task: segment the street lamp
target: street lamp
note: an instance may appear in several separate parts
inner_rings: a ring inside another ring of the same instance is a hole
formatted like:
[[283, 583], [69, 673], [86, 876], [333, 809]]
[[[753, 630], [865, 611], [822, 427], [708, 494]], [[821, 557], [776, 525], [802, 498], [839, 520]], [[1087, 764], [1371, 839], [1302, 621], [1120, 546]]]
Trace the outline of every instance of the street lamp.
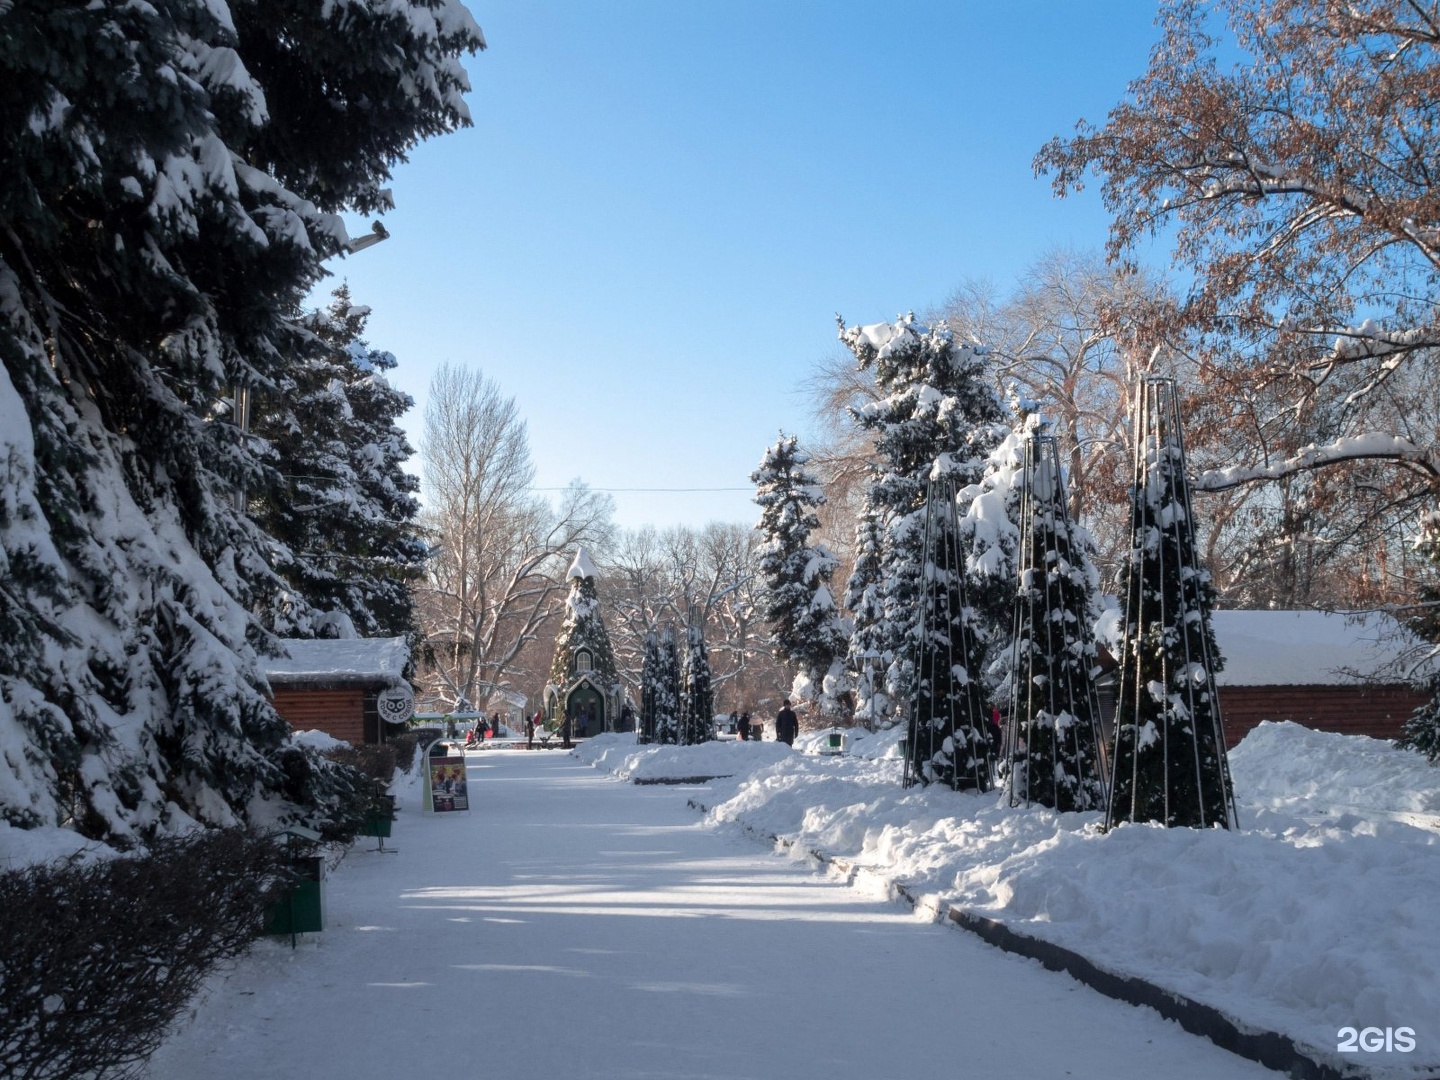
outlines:
[[376, 220], [372, 225], [370, 234], [348, 242], [344, 249], [348, 254], [353, 254], [375, 245], [389, 238], [390, 234], [381, 221]]

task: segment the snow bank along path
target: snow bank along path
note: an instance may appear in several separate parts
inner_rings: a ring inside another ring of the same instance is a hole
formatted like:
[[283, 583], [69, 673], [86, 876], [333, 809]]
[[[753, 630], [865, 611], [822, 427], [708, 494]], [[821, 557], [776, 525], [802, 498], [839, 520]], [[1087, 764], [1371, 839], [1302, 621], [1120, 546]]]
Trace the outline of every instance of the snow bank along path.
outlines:
[[959, 1076], [1209, 1080], [1276, 1075], [1191, 1036], [1152, 1013], [1105, 999], [1071, 980], [916, 916], [900, 904], [814, 873], [807, 866], [765, 850], [733, 826], [703, 822], [685, 803], [692, 789], [625, 784], [566, 754], [488, 749], [468, 755], [470, 791], [475, 811], [427, 817], [414, 793], [405, 793], [393, 840], [400, 855], [366, 854], [363, 840], [326, 882], [327, 928], [292, 951], [287, 942], [265, 941], [230, 973], [213, 980], [208, 998], [152, 1061], [151, 1080], [271, 1080], [276, 1076], [360, 1080], [436, 1075], [552, 1080], [556, 1077], [782, 1080]]

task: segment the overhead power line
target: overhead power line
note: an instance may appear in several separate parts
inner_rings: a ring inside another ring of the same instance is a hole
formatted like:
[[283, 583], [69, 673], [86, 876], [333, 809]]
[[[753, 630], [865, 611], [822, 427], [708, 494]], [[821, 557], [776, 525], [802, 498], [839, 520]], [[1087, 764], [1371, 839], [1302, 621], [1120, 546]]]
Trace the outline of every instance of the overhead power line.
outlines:
[[[596, 487], [588, 487], [590, 491], [606, 493], [673, 493], [753, 491], [753, 487], [695, 487], [673, 488], [630, 488]], [[558, 492], [570, 490], [566, 487], [537, 487], [529, 490], [540, 492]]]

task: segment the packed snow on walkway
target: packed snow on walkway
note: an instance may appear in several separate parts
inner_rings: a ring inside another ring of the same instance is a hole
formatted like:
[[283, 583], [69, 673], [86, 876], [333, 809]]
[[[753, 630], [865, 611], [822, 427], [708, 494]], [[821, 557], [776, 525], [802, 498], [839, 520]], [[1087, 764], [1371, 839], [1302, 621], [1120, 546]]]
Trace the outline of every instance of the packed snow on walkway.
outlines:
[[748, 775], [762, 766], [773, 765], [793, 757], [791, 748], [780, 742], [746, 741], [714, 741], [691, 746], [655, 745], [637, 746], [632, 734], [602, 736], [582, 743], [575, 754], [583, 760], [633, 782], [660, 783]]
[[[1381, 1076], [1433, 1075], [1440, 1070], [1440, 939], [1435, 932], [1434, 904], [1440, 887], [1440, 772], [1418, 755], [1376, 740], [1313, 731], [1290, 723], [1266, 723], [1230, 753], [1242, 829], [1234, 833], [1126, 824], [1105, 835], [1101, 815], [1009, 807], [1003, 795], [901, 787], [897, 732], [851, 735], [851, 752], [843, 757], [817, 755], [821, 738], [802, 739], [776, 763], [750, 758], [735, 743], [693, 748], [635, 747], [632, 736], [607, 736], [585, 744], [578, 755], [619, 773], [694, 775], [689, 753], [711, 774], [736, 774], [712, 784], [705, 797], [712, 821], [735, 822], [856, 863], [906, 887], [936, 909], [953, 906], [1002, 921], [1014, 929], [1074, 950], [1109, 970], [1137, 975], [1218, 1008], [1243, 1025], [1282, 1032], [1338, 1066], [1361, 1065]], [[1414, 1051], [1338, 1053], [1339, 1031], [1344, 1028], [1414, 1029]], [[715, 755], [730, 750], [734, 767], [727, 770]]]
[[1108, 1080], [1261, 1080], [1275, 1075], [1186, 1032], [1152, 1012], [1110, 1000], [1061, 975], [915, 916], [875, 882], [851, 883], [775, 853], [733, 827], [704, 820], [686, 801], [707, 788], [633, 786], [558, 752], [488, 749], [467, 754], [469, 812], [422, 813], [414, 785], [402, 787], [391, 856], [357, 844], [327, 879], [324, 931], [303, 936], [293, 952], [287, 940], [263, 940], [244, 960], [217, 975], [149, 1065], [148, 1080], [385, 1080], [435, 1076], [609, 1080], [874, 1080], [885, 1077], [1102, 1077]]

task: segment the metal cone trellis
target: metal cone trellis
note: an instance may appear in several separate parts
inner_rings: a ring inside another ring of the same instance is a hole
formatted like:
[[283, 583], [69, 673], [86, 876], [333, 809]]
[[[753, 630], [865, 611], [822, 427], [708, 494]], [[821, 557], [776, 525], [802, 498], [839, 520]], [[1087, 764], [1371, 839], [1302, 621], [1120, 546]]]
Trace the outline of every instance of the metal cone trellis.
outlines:
[[994, 772], [991, 744], [987, 736], [978, 666], [980, 654], [970, 622], [973, 616], [966, 599], [965, 563], [958, 533], [957, 484], [952, 475], [932, 476], [927, 485], [917, 617], [912, 647], [912, 683], [904, 774], [904, 784], [940, 782], [958, 789], [991, 790]]
[[1010, 706], [1006, 736], [1006, 784], [1010, 806], [1041, 804], [1064, 811], [1099, 809], [1106, 804], [1106, 786], [1101, 757], [1100, 707], [1094, 679], [1096, 655], [1090, 609], [1094, 586], [1086, 579], [1087, 559], [1069, 516], [1056, 438], [1036, 433], [1026, 443], [1020, 489], [1018, 571], [1011, 659]]
[[1125, 624], [1117, 674], [1118, 690], [1107, 828], [1123, 821], [1158, 821], [1168, 826], [1238, 826], [1214, 675], [1221, 663], [1210, 626], [1211, 587], [1209, 577], [1196, 558], [1190, 493], [1185, 471], [1185, 452], [1174, 379], [1146, 378], [1139, 387], [1134, 430], [1131, 550], [1125, 573]]

